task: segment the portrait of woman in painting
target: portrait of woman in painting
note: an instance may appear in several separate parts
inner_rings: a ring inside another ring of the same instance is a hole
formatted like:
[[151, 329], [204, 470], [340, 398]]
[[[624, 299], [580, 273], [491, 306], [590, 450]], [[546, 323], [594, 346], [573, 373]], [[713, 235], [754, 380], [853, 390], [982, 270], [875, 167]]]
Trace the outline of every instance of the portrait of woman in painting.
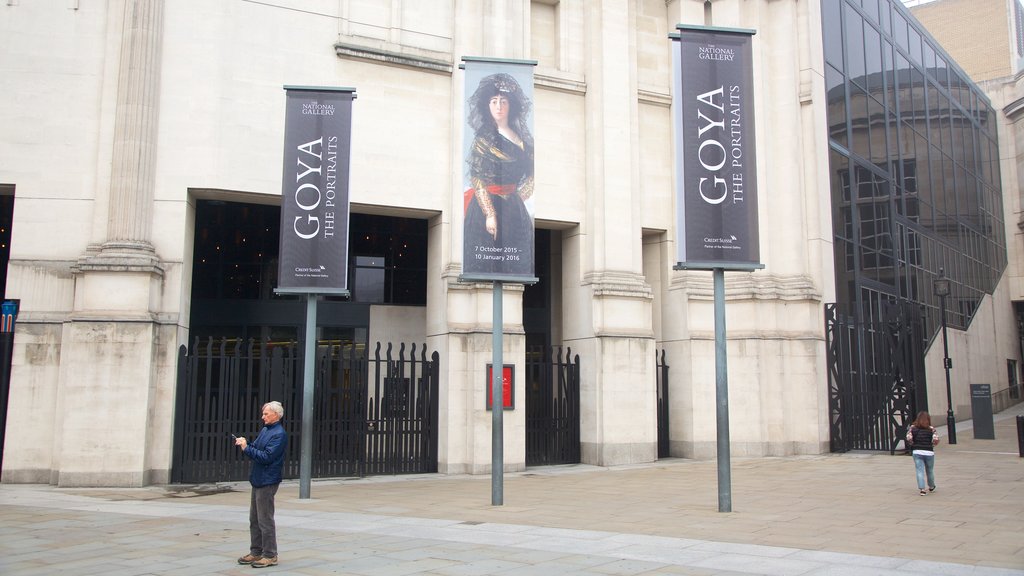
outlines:
[[468, 103], [467, 122], [474, 135], [467, 160], [468, 184], [464, 198], [464, 272], [533, 275], [534, 224], [529, 202], [534, 192], [534, 144], [528, 122], [531, 103], [515, 78], [507, 73], [497, 73], [483, 77]]

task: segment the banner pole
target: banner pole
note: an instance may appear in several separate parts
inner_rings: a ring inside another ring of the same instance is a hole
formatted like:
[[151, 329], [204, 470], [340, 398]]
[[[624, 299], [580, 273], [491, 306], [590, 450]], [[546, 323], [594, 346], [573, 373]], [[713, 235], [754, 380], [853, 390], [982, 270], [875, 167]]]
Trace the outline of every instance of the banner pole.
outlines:
[[301, 428], [300, 467], [300, 499], [310, 499], [313, 422], [314, 372], [316, 358], [316, 333], [317, 295], [310, 292], [307, 296], [303, 376], [303, 398]]
[[716, 371], [716, 409], [718, 490], [719, 512], [732, 512], [731, 488], [730, 447], [728, 389], [726, 324], [725, 311], [725, 285], [723, 268], [714, 268], [713, 272], [714, 294], [715, 351]]
[[492, 356], [492, 388], [491, 392], [492, 420], [492, 505], [497, 506], [503, 505], [503, 406], [504, 402], [503, 385], [503, 347], [502, 343], [503, 329], [503, 286], [501, 281], [494, 281], [493, 286]]

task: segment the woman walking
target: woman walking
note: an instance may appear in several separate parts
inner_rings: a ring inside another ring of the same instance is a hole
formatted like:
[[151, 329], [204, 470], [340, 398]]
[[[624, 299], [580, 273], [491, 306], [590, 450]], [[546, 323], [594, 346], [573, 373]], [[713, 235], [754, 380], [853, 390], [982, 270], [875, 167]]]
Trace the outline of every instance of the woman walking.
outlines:
[[934, 476], [934, 447], [940, 442], [935, 428], [931, 426], [930, 415], [925, 411], [920, 411], [907, 432], [906, 441], [912, 451], [916, 472], [917, 482], [921, 497], [935, 490], [936, 486]]

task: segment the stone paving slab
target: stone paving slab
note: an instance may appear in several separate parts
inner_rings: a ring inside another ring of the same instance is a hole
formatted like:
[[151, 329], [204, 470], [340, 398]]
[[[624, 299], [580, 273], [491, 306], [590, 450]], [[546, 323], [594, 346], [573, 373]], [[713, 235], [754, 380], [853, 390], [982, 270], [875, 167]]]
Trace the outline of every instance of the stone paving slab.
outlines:
[[[958, 426], [959, 445], [940, 445], [936, 465], [938, 491], [923, 498], [918, 495], [910, 456], [872, 453], [732, 460], [732, 512], [718, 512], [716, 463], [673, 459], [646, 465], [605, 468], [581, 465], [539, 468], [505, 475], [504, 506], [490, 506], [491, 477], [426, 475], [314, 481], [311, 499], [298, 499], [298, 482], [286, 482], [279, 493], [277, 511], [282, 564], [266, 571], [273, 574], [460, 575], [491, 574], [684, 574], [879, 575], [940, 574], [980, 576], [1024, 575], [1024, 459], [1018, 456], [1014, 415], [1024, 408], [997, 416], [995, 440], [975, 440], [969, 427]], [[60, 574], [253, 574], [252, 569], [233, 562], [247, 550], [249, 489], [245, 483], [219, 485], [216, 490], [155, 486], [137, 489], [67, 489], [36, 485], [0, 485], [0, 575]]]

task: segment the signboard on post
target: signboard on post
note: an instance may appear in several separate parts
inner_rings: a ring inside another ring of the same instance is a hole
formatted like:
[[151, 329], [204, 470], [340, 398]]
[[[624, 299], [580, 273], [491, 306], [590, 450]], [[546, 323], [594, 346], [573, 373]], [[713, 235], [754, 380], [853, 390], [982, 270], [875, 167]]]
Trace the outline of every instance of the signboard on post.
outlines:
[[310, 498], [311, 485], [314, 382], [316, 339], [317, 298], [319, 294], [348, 295], [349, 168], [350, 164], [352, 103], [356, 91], [351, 88], [336, 88], [285, 86], [286, 96], [285, 137], [283, 169], [278, 281], [277, 293], [297, 293], [306, 295], [300, 462], [300, 499]]
[[464, 59], [466, 105], [464, 147], [463, 214], [463, 280], [535, 283], [534, 247], [534, 147], [532, 107], [534, 86], [533, 75], [534, 61], [511, 61], [468, 57]]
[[351, 110], [356, 91], [351, 88], [321, 88], [286, 86], [287, 91], [280, 238], [279, 274], [277, 292], [286, 293], [347, 294], [349, 203], [348, 189], [350, 157]]
[[757, 183], [753, 109], [752, 30], [685, 26], [679, 25], [677, 35], [672, 35], [675, 81], [673, 103], [676, 140], [677, 202], [677, 268], [713, 269], [717, 268], [747, 270], [760, 267], [757, 203]]
[[720, 512], [732, 512], [729, 425], [727, 351], [724, 270], [752, 270], [764, 267], [759, 261], [759, 239], [753, 105], [752, 30], [745, 30], [679, 25], [678, 34], [672, 35], [674, 70], [673, 110], [676, 140], [677, 269], [711, 269], [714, 289], [715, 358], [716, 374], [716, 441]]

